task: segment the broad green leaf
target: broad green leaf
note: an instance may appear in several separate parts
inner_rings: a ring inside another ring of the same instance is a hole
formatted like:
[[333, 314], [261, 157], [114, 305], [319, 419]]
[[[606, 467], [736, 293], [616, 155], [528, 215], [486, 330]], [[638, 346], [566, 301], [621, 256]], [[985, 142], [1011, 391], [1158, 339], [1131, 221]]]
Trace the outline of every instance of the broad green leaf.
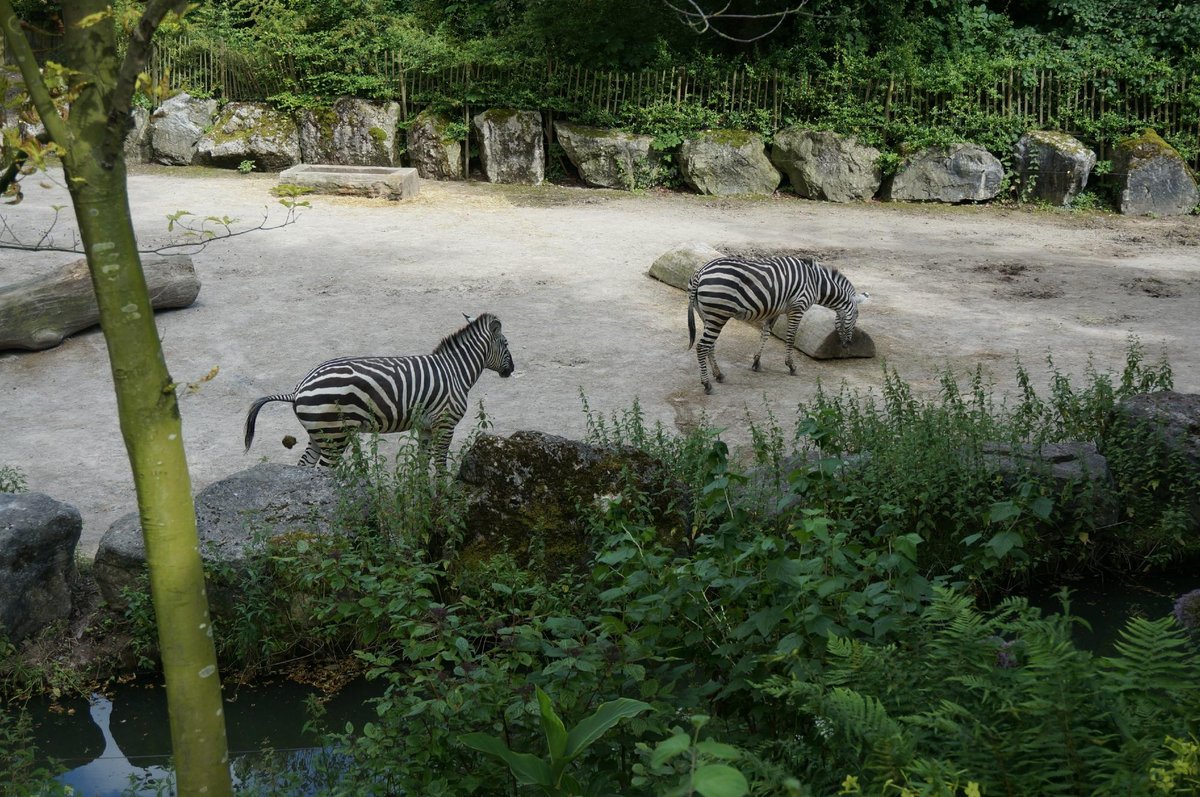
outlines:
[[556, 713], [549, 697], [541, 688], [537, 686], [536, 694], [540, 710], [542, 726], [546, 736], [552, 766], [563, 758], [566, 750], [567, 740], [567, 732], [561, 719]]
[[698, 751], [710, 757], [722, 760], [735, 760], [741, 756], [741, 752], [734, 746], [712, 740], [705, 740], [697, 743], [696, 747]]
[[994, 523], [1000, 522], [1014, 518], [1020, 515], [1021, 511], [1019, 507], [1012, 501], [995, 502], [991, 505], [989, 513], [989, 522]]
[[565, 759], [569, 761], [573, 759], [622, 719], [634, 716], [651, 708], [649, 704], [641, 701], [627, 698], [620, 698], [603, 704], [591, 715], [572, 728], [568, 735]]
[[997, 558], [1002, 558], [1006, 555], [1015, 547], [1019, 547], [1024, 543], [1020, 534], [1014, 531], [1002, 531], [993, 536], [987, 545], [994, 553]]
[[519, 783], [526, 785], [553, 786], [553, 779], [550, 767], [543, 761], [535, 756], [525, 753], [518, 753], [511, 750], [498, 738], [482, 733], [471, 733], [458, 737], [464, 745], [499, 758], [507, 764]]
[[742, 797], [749, 792], [748, 784], [744, 776], [736, 769], [727, 765], [719, 764], [710, 764], [698, 768], [694, 773], [692, 779], [692, 785], [695, 791], [703, 797]]
[[655, 767], [662, 765], [680, 753], [688, 749], [691, 740], [687, 734], [679, 733], [659, 743], [655, 748], [651, 758], [651, 764]]

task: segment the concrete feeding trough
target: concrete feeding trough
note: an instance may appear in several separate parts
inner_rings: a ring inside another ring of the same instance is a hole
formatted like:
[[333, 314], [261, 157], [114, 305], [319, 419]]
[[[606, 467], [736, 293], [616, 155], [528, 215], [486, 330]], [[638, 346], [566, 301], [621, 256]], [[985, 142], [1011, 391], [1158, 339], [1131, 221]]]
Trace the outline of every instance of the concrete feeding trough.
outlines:
[[279, 176], [279, 184], [292, 184], [312, 188], [319, 193], [381, 197], [397, 200], [415, 197], [418, 193], [419, 179], [415, 168], [364, 166], [350, 166], [330, 164], [302, 164], [283, 170]]

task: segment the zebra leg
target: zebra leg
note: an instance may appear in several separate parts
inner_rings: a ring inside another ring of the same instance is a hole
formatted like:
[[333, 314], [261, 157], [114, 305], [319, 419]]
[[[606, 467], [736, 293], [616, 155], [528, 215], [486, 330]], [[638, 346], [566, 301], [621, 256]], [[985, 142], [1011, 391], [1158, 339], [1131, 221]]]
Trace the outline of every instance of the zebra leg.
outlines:
[[770, 330], [775, 318], [772, 317], [765, 320], [761, 329], [760, 340], [760, 345], [757, 352], [752, 361], [752, 370], [756, 372], [760, 371], [760, 362]]
[[313, 467], [317, 466], [321, 458], [321, 450], [313, 439], [310, 440], [298, 463], [299, 466], [306, 467]]
[[808, 307], [806, 306], [794, 306], [788, 310], [788, 320], [787, 331], [785, 340], [786, 344], [786, 358], [785, 362], [791, 374], [796, 374], [796, 369], [794, 363], [795, 341], [802, 316]]
[[702, 383], [707, 395], [713, 391], [709, 375], [710, 367], [717, 382], [724, 382], [724, 377], [715, 359], [715, 342], [726, 320], [710, 320], [705, 318], [704, 329], [700, 340], [696, 346], [697, 355], [699, 363]]

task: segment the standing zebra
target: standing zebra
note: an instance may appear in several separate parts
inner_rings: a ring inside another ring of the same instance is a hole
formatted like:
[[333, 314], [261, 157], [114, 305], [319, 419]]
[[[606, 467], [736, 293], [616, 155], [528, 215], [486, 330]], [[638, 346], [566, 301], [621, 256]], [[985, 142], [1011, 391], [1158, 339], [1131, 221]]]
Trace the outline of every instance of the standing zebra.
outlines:
[[[717, 338], [729, 318], [737, 318], [761, 325], [760, 345], [751, 367], [758, 372], [761, 357], [770, 328], [779, 315], [788, 316], [786, 365], [794, 375], [793, 348], [801, 317], [814, 302], [837, 312], [836, 328], [843, 347], [850, 344], [857, 318], [858, 306], [869, 294], [858, 294], [848, 279], [835, 269], [826, 268], [812, 258], [778, 257], [756, 260], [722, 257], [711, 261], [698, 269], [688, 282], [688, 311], [689, 347], [696, 346], [702, 383], [707, 394], [713, 392], [708, 372], [710, 366], [717, 381], [722, 382], [724, 377], [715, 360], [714, 349]], [[698, 313], [704, 326], [698, 345], [693, 311]]]
[[416, 430], [421, 449], [433, 456], [434, 465], [444, 472], [453, 431], [467, 409], [468, 393], [485, 368], [496, 371], [501, 377], [508, 377], [515, 368], [498, 318], [486, 313], [468, 321], [467, 325], [443, 339], [431, 354], [396, 357], [348, 357], [326, 361], [310, 371], [290, 394], [276, 394], [257, 399], [251, 406], [245, 424], [245, 447], [248, 452], [253, 438], [258, 411], [268, 402], [291, 402], [296, 416], [309, 434], [309, 443], [298, 464], [328, 466], [337, 462], [348, 443], [350, 435], [360, 430], [382, 433]]

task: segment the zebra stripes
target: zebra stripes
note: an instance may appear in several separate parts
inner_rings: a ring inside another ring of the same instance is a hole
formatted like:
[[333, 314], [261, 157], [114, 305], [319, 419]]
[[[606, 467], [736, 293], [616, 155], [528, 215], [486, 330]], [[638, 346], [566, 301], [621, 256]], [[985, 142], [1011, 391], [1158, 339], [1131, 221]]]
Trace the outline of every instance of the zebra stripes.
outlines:
[[[722, 256], [697, 269], [688, 284], [688, 310], [689, 348], [695, 345], [700, 368], [701, 381], [707, 394], [713, 392], [708, 368], [719, 383], [725, 379], [715, 359], [714, 350], [716, 340], [729, 318], [737, 318], [761, 325], [760, 346], [753, 360], [752, 369], [759, 370], [761, 357], [770, 328], [778, 316], [786, 314], [788, 319], [786, 366], [794, 374], [793, 348], [801, 317], [813, 303], [828, 307], [837, 313], [836, 328], [843, 346], [850, 345], [857, 318], [859, 304], [868, 294], [858, 294], [848, 279], [835, 269], [828, 269], [812, 258], [778, 257], [754, 261]], [[697, 344], [694, 312], [699, 314], [704, 328]]]
[[302, 465], [330, 466], [339, 460], [352, 434], [361, 431], [384, 433], [416, 430], [421, 448], [432, 455], [435, 465], [444, 472], [453, 430], [467, 410], [468, 393], [485, 368], [496, 371], [501, 377], [508, 377], [515, 367], [498, 319], [490, 314], [482, 314], [454, 333], [444, 338], [431, 354], [395, 357], [348, 357], [329, 360], [313, 368], [289, 394], [275, 394], [257, 399], [251, 406], [245, 424], [245, 447], [248, 452], [254, 435], [256, 419], [261, 407], [270, 402], [291, 402], [296, 416], [309, 434], [309, 443], [298, 464]]

